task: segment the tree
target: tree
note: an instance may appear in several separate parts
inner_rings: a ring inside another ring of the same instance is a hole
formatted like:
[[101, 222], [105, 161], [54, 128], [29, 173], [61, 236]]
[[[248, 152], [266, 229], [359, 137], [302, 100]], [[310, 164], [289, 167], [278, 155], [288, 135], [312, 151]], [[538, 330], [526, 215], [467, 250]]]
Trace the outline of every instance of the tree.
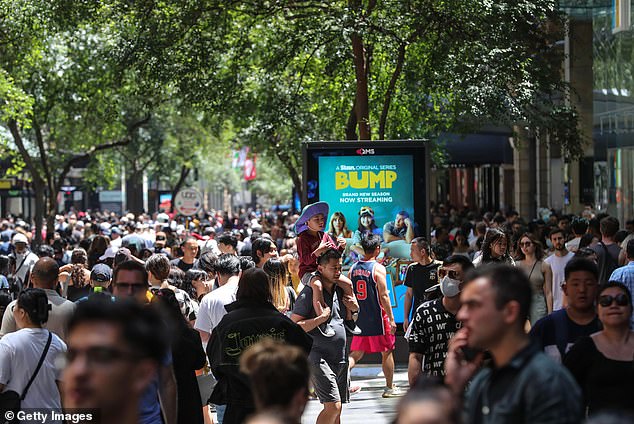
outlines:
[[[66, 171], [83, 158], [131, 143], [164, 101], [174, 101], [174, 111], [214, 117], [216, 122], [232, 121], [237, 138], [266, 156], [278, 158], [297, 189], [301, 188], [300, 142], [319, 139], [389, 139], [432, 138], [445, 131], [469, 131], [483, 124], [519, 125], [551, 132], [550, 141], [559, 143], [573, 157], [581, 152], [576, 113], [562, 101], [569, 94], [559, 75], [562, 53], [555, 42], [561, 38], [564, 24], [555, 0], [385, 0], [341, 0], [326, 2], [310, 0], [190, 0], [88, 1], [76, 3], [23, 0], [0, 6], [0, 97], [13, 100], [10, 107], [0, 106], [0, 114], [32, 176], [38, 200], [49, 194], [46, 212], [50, 220], [56, 207], [55, 194]], [[182, 185], [194, 167], [181, 144], [190, 137], [175, 138], [174, 158], [181, 159], [174, 186]], [[42, 218], [45, 208], [40, 199], [36, 209]], [[211, 144], [218, 139], [205, 137]]]
[[49, 232], [53, 227], [55, 214], [57, 210], [57, 194], [72, 168], [100, 153], [129, 143], [136, 131], [149, 121], [149, 107], [129, 108], [136, 90], [134, 75], [119, 68], [111, 55], [112, 44], [106, 27], [93, 8], [95, 3], [85, 3], [86, 7], [60, 8], [59, 3], [32, 2], [22, 1], [16, 9], [9, 10], [5, 2], [0, 10], [2, 23], [0, 31], [6, 37], [0, 47], [1, 99], [11, 107], [1, 110], [2, 123], [11, 135], [11, 141], [19, 153], [30, 175], [35, 193], [35, 206], [36, 242], [41, 241], [42, 222], [46, 216]]
[[[183, 97], [207, 109], [228, 115], [238, 128], [239, 137], [260, 150], [278, 158], [288, 171], [296, 187], [300, 187], [299, 143], [304, 140], [325, 139], [389, 139], [430, 138], [448, 130], [470, 131], [484, 124], [519, 125], [550, 131], [551, 141], [561, 143], [572, 157], [581, 152], [575, 112], [562, 102], [568, 92], [559, 72], [563, 55], [554, 42], [562, 37], [563, 19], [554, 0], [473, 1], [453, 0], [392, 1], [356, 0], [325, 2], [302, 0], [270, 2], [263, 0], [235, 2], [202, 2], [194, 13], [187, 14], [187, 33], [173, 35], [160, 58], [185, 57], [187, 66], [171, 67], [173, 80]], [[147, 24], [148, 34], [160, 27]], [[199, 42], [192, 42], [192, 33], [200, 36]]]

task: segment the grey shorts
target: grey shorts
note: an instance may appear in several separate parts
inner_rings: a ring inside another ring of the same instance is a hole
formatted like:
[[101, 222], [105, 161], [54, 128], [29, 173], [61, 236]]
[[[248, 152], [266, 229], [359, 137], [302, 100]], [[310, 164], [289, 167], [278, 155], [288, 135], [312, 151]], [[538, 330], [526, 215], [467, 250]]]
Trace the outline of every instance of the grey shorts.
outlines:
[[338, 402], [345, 403], [349, 403], [349, 372], [347, 363], [331, 364], [322, 359], [317, 363], [315, 362], [311, 363], [312, 373], [311, 380], [314, 386], [317, 397], [321, 403]]

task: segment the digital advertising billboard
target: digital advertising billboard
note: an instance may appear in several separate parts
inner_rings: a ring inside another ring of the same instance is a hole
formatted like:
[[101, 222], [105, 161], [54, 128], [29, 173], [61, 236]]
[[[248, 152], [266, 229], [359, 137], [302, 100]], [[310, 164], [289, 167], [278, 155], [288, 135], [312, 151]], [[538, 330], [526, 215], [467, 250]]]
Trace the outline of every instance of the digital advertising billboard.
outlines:
[[411, 141], [387, 141], [365, 142], [348, 141], [330, 142], [308, 142], [303, 144], [304, 184], [302, 206], [319, 201], [326, 201], [330, 207], [330, 215], [327, 219], [327, 224], [335, 211], [344, 215], [348, 229], [354, 232], [359, 227], [361, 212], [369, 207], [373, 211], [374, 223], [381, 230], [384, 224], [394, 220], [397, 213], [405, 210], [415, 222], [421, 235], [427, 234], [429, 226], [428, 217], [428, 182], [429, 160], [426, 141], [413, 140]]

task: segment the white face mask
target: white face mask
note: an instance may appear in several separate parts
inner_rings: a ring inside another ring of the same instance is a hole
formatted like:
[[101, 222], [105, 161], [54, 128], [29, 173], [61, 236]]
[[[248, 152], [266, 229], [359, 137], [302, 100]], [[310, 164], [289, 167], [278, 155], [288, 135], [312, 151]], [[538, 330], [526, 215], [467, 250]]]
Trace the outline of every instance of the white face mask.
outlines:
[[446, 276], [441, 279], [440, 284], [440, 289], [443, 296], [448, 297], [453, 297], [457, 296], [460, 292], [460, 287], [461, 281], [449, 278], [450, 277]]

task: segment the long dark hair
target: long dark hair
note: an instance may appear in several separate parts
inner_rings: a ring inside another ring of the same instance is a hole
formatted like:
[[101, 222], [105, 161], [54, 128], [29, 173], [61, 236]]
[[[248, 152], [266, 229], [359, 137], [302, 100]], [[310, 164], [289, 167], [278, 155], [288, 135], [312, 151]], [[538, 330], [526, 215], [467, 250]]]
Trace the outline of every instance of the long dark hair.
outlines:
[[[358, 231], [362, 234], [366, 233], [367, 232], [372, 232], [377, 228], [374, 217], [374, 212], [372, 208], [365, 206], [361, 208], [360, 208], [359, 212], [358, 225]], [[368, 215], [371, 217], [372, 221], [371, 220], [370, 228], [368, 229], [363, 226], [361, 222], [361, 217], [364, 215]]]
[[87, 252], [88, 256], [88, 265], [91, 269], [97, 262], [98, 264], [99, 259], [105, 252], [109, 246], [110, 241], [106, 236], [98, 235], [93, 238], [89, 248]]
[[532, 242], [535, 247], [535, 256], [537, 261], [542, 260], [543, 256], [543, 247], [533, 234], [525, 232], [517, 239], [517, 250], [516, 260], [524, 260], [526, 255], [522, 252], [520, 244], [523, 238], [528, 238]]
[[[509, 238], [506, 233], [499, 229], [495, 228], [489, 228], [486, 233], [482, 245], [482, 264], [493, 262], [501, 262], [512, 263], [512, 259], [509, 252]], [[507, 241], [506, 249], [503, 255], [499, 258], [493, 258], [491, 254], [491, 249], [493, 244], [503, 238]]]
[[272, 303], [272, 296], [269, 279], [266, 272], [259, 268], [251, 268], [243, 272], [239, 280], [236, 296], [236, 300], [244, 300], [260, 302], [267, 302]]
[[192, 268], [186, 272], [180, 288], [189, 294], [192, 299], [197, 299], [198, 295], [192, 281], [209, 278], [207, 272], [201, 269], [196, 269]]

